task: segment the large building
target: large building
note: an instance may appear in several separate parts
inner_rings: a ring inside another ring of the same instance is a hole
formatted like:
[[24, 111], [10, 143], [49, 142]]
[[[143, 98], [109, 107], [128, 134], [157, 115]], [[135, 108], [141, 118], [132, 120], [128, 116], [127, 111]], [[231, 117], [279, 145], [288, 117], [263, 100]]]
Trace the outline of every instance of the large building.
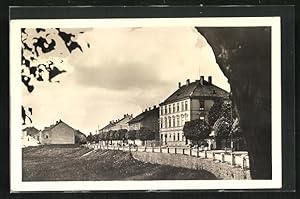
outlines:
[[204, 76], [200, 76], [200, 80], [196, 80], [195, 82], [190, 82], [189, 78], [186, 81], [186, 85], [182, 85], [179, 81], [178, 89], [172, 94], [164, 101], [160, 105], [159, 117], [160, 125], [160, 138], [161, 144], [172, 145], [185, 145], [190, 142], [185, 138], [183, 133], [183, 129], [185, 122], [197, 119], [207, 120], [208, 113], [210, 109], [213, 105], [216, 99], [221, 98], [228, 101], [229, 94], [228, 92], [218, 87], [212, 83], [212, 78], [213, 77], [209, 76], [207, 81], [204, 80]]
[[97, 132], [99, 133], [108, 132], [108, 131], [113, 130], [117, 130], [124, 129], [129, 130], [129, 126], [128, 122], [132, 119], [133, 119], [133, 115], [131, 114], [124, 114], [123, 118], [113, 121], [110, 121], [109, 124], [108, 124]]
[[40, 132], [40, 136], [39, 140], [41, 144], [75, 144], [75, 129], [70, 126], [61, 120], [59, 120], [54, 124], [49, 127], [45, 127], [45, 129], [44, 130]]
[[145, 110], [141, 113], [128, 122], [129, 126], [129, 130], [139, 130], [143, 127], [147, 128], [151, 130], [156, 133], [155, 136], [156, 140], [159, 140], [159, 108], [155, 106], [152, 108], [145, 109]]

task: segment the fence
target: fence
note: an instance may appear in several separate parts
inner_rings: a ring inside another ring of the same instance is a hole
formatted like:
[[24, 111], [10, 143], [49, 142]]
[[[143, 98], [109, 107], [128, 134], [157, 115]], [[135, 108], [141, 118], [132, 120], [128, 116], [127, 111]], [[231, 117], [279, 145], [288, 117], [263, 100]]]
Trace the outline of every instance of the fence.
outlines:
[[210, 151], [203, 150], [205, 151], [201, 151], [198, 149], [189, 148], [183, 147], [156, 147], [138, 146], [132, 147], [134, 146], [120, 146], [108, 145], [104, 146], [99, 144], [86, 144], [85, 147], [91, 148], [97, 150], [99, 149], [104, 150], [117, 150], [133, 152], [134, 151], [154, 153], [160, 153], [179, 154], [197, 157], [197, 158], [201, 158], [210, 159], [216, 162], [220, 162], [230, 164], [230, 165], [240, 167], [245, 170], [250, 168], [249, 163], [249, 158], [247, 154], [247, 152], [235, 152], [213, 151], [214, 150]]

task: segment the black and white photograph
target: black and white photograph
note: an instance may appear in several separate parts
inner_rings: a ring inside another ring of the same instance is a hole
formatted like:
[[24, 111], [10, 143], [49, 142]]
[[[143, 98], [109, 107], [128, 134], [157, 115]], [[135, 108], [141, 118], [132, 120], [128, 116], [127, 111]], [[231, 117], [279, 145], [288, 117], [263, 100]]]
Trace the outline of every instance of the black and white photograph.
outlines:
[[216, 18], [72, 19], [10, 20], [10, 77], [11, 107], [10, 157], [11, 161], [11, 186], [13, 191], [109, 190], [120, 190], [241, 189], [281, 188], [281, 131], [280, 32], [280, 17], [220, 17]]

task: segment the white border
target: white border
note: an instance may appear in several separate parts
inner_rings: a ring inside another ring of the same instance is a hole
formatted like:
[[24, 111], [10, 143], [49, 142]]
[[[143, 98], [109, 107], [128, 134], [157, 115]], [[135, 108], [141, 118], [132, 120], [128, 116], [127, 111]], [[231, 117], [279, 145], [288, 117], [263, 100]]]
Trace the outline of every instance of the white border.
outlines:
[[[270, 189], [281, 188], [282, 184], [281, 130], [281, 62], [280, 29], [280, 17], [217, 17], [213, 18], [171, 18], [107, 19], [84, 19], [28, 20], [11, 20], [10, 23], [10, 130], [10, 180], [12, 192], [25, 191], [72, 191], [105, 190], [170, 190], [213, 189]], [[37, 28], [35, 27], [46, 28], [60, 27], [69, 28], [81, 28], [128, 27], [156, 27], [169, 26], [229, 27], [245, 27], [268, 26], [272, 26], [272, 66], [271, 70], [272, 76], [272, 173], [272, 180], [176, 180], [148, 181], [70, 181], [66, 182], [62, 181], [42, 182], [22, 182], [21, 141], [21, 100], [22, 102], [21, 91], [20, 68], [18, 67], [20, 63], [21, 35], [20, 28]]]

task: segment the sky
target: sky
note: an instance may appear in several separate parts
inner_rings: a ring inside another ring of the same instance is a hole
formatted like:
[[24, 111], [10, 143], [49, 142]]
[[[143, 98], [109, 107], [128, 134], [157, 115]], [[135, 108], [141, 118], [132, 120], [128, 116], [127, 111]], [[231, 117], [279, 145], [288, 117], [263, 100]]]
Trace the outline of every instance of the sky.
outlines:
[[[212, 83], [228, 91], [230, 87], [226, 78], [217, 65], [211, 48], [207, 43], [204, 37], [193, 27], [129, 27], [127, 28], [66, 29], [64, 31], [73, 33], [77, 42], [81, 44], [83, 52], [77, 49], [70, 54], [55, 33], [55, 29], [47, 29], [46, 32], [51, 33], [49, 39], [54, 38], [57, 42], [56, 50], [41, 56], [35, 62], [40, 63], [52, 60], [59, 68], [68, 71], [56, 77], [59, 82], [43, 82], [33, 81], [35, 88], [32, 93], [28, 93], [25, 86], [23, 86], [23, 105], [33, 107], [32, 124], [40, 130], [60, 119], [74, 128], [79, 130], [86, 134], [90, 132], [95, 133], [96, 129], [104, 127], [109, 121], [120, 119], [127, 113], [136, 116], [146, 108], [156, 106], [174, 92], [178, 87], [178, 82], [185, 84], [187, 79], [194, 81], [204, 74], [206, 81], [208, 75], [212, 75]], [[38, 34], [32, 30], [28, 30], [28, 41]], [[89, 49], [87, 43], [91, 44]], [[84, 30], [83, 34], [79, 33]]]

